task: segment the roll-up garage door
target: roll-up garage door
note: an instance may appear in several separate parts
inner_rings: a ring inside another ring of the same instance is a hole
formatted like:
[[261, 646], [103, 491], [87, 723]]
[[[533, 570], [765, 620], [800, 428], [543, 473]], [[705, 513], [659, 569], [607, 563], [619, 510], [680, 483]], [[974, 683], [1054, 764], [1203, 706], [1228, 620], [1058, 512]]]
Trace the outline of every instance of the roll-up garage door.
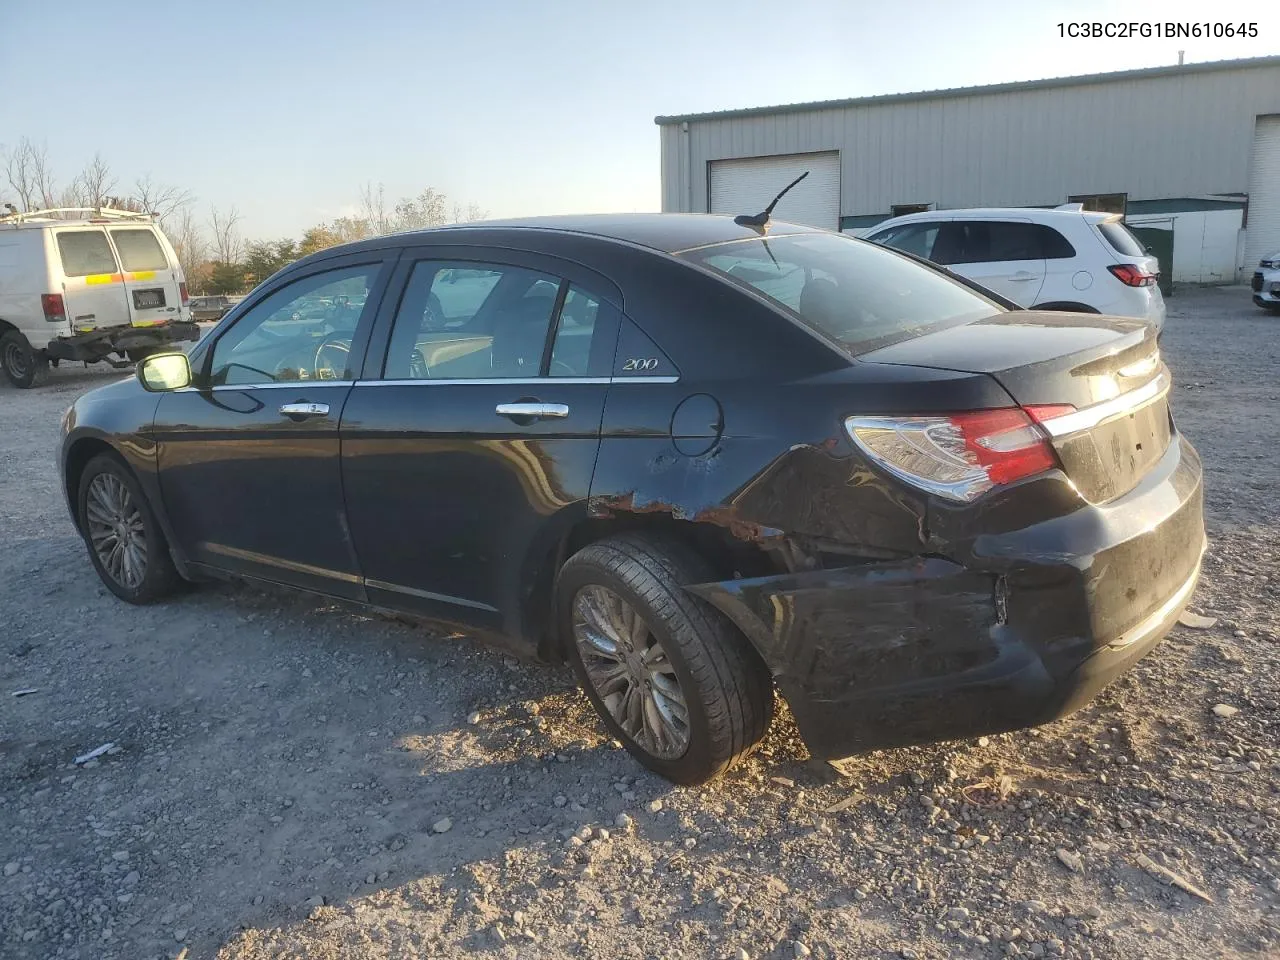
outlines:
[[1244, 272], [1247, 279], [1257, 267], [1259, 259], [1280, 250], [1280, 115], [1257, 117], [1251, 165], [1247, 214]]
[[789, 192], [773, 211], [772, 218], [834, 230], [839, 230], [840, 178], [839, 154], [836, 150], [828, 152], [710, 161], [710, 212], [724, 214], [753, 214], [762, 211], [786, 185], [807, 170], [810, 175]]

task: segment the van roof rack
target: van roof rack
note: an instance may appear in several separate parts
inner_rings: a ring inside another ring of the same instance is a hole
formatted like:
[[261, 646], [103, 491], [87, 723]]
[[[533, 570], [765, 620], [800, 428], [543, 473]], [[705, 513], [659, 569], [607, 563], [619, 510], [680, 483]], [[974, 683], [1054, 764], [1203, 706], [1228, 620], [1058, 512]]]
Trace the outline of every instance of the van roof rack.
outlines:
[[[114, 220], [135, 220], [152, 221], [156, 218], [153, 213], [131, 211], [105, 206], [98, 207], [70, 207], [50, 208], [21, 212], [11, 209], [8, 213], [0, 214], [0, 223], [45, 222], [68, 219], [81, 219], [109, 221]], [[83, 216], [68, 218], [64, 214], [79, 214]]]

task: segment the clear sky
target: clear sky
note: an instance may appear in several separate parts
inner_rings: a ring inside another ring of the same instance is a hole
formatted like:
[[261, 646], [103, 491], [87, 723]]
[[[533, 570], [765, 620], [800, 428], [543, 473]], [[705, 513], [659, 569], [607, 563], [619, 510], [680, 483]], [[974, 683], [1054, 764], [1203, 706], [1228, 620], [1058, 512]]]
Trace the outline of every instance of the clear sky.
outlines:
[[[1173, 64], [1182, 48], [1189, 62], [1280, 54], [1280, 5], [1274, 2], [1071, 2], [983, 0], [652, 0], [624, 3], [607, 0], [347, 0], [101, 1], [0, 0], [0, 145], [25, 136], [43, 144], [65, 182], [98, 150], [125, 184], [143, 172], [194, 191], [202, 214], [212, 204], [237, 204], [249, 239], [288, 235], [352, 209], [363, 183], [381, 181], [392, 198], [433, 187], [462, 203], [475, 202], [495, 217], [568, 212], [655, 210], [659, 209], [658, 115], [943, 88]], [[1057, 23], [1072, 20], [1131, 21], [1144, 19], [1259, 23], [1257, 40], [1061, 39]]]

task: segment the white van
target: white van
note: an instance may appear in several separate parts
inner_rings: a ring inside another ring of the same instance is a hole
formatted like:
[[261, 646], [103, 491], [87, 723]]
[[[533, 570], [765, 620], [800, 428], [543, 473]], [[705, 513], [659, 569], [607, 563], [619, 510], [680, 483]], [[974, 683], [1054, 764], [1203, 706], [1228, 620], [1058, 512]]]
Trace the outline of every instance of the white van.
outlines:
[[151, 215], [112, 210], [71, 208], [0, 215], [0, 367], [15, 386], [30, 387], [39, 383], [51, 365], [66, 359], [123, 366], [177, 343], [198, 340], [200, 330], [192, 321], [185, 278], [169, 242]]

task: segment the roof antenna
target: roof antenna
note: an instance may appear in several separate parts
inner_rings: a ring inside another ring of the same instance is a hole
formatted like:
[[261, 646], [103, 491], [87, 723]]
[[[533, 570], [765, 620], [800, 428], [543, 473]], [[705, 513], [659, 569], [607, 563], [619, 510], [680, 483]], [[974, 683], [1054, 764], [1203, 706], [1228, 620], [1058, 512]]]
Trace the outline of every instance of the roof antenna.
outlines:
[[738, 215], [733, 219], [736, 225], [760, 228], [766, 227], [770, 219], [771, 213], [781, 199], [796, 185], [809, 175], [809, 171], [807, 170], [785, 187], [761, 213], [753, 215]]

